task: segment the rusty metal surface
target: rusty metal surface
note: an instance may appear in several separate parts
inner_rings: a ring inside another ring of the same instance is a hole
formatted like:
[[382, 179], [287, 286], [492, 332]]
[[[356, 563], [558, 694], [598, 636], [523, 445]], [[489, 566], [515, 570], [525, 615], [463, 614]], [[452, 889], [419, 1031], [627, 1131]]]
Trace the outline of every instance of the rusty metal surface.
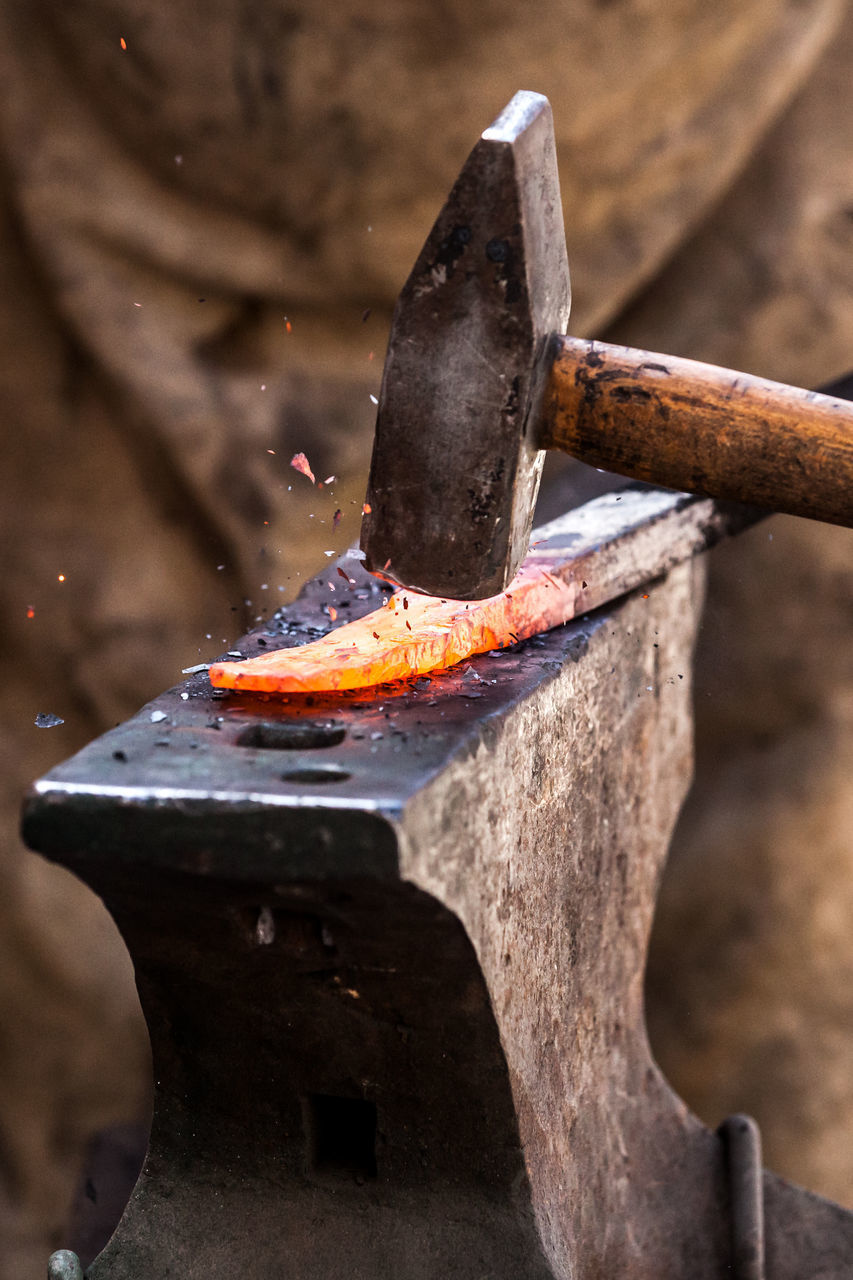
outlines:
[[395, 310], [380, 397], [362, 543], [371, 569], [384, 569], [405, 587], [467, 600], [496, 594], [512, 579], [526, 550], [544, 455], [526, 431], [536, 357], [550, 332], [564, 333], [569, 317], [570, 288], [550, 105], [542, 95], [520, 92], [476, 143], [402, 291]]
[[[91, 1280], [275, 1275], [311, 1280], [557, 1279], [712, 1280], [730, 1274], [730, 1205], [723, 1146], [674, 1096], [650, 1058], [643, 1021], [642, 974], [658, 879], [691, 768], [690, 660], [701, 601], [701, 563], [688, 560], [625, 599], [496, 657], [484, 656], [439, 677], [334, 699], [215, 697], [200, 672], [39, 782], [28, 802], [24, 832], [32, 845], [75, 870], [104, 898], [129, 946], [152, 1039], [156, 1086], [154, 1129], [145, 1170], [115, 1237], [87, 1273]], [[853, 1264], [853, 1215], [764, 1174], [769, 1280], [841, 1279]], [[248, 656], [283, 637], [294, 643], [327, 625], [328, 573], [278, 618], [278, 637], [257, 630], [238, 647]], [[648, 576], [701, 546], [684, 515], [695, 501], [672, 496], [671, 518], [658, 521], [644, 551]], [[369, 610], [381, 594], [358, 570], [343, 615]], [[639, 544], [625, 533], [626, 562]]]

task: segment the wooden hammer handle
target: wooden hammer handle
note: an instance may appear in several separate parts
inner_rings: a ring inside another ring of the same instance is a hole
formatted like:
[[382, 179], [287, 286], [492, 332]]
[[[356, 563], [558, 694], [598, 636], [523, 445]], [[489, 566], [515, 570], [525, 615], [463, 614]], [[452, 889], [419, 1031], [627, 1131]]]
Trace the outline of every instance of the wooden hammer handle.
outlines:
[[556, 335], [549, 342], [547, 375], [539, 420], [539, 448], [558, 448], [594, 466], [672, 488], [756, 505], [853, 527], [853, 403], [695, 361]]

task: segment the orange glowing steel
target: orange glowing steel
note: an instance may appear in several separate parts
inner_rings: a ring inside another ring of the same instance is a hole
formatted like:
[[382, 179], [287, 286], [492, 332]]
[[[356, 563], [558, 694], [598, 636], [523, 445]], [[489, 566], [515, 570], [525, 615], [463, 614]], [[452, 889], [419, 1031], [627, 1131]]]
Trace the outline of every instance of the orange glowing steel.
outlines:
[[468, 603], [397, 591], [385, 606], [304, 646], [280, 650], [241, 663], [225, 662], [212, 665], [208, 674], [215, 687], [274, 693], [326, 692], [362, 688], [454, 665], [472, 655], [506, 646], [558, 625], [576, 615], [583, 587], [571, 578], [562, 579], [556, 563], [529, 558], [506, 591], [489, 599]]

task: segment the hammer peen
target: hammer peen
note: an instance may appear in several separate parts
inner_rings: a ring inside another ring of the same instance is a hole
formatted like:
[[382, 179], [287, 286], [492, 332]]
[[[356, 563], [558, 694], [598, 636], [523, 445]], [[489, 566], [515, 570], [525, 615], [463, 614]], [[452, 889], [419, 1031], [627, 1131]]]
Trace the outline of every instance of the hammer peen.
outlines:
[[853, 523], [853, 404], [820, 394], [686, 359], [565, 336], [570, 306], [570, 286], [550, 104], [542, 95], [520, 91], [475, 145], [413, 268], [395, 307], [383, 377], [361, 541], [368, 568], [382, 572], [409, 589], [466, 600], [494, 595], [510, 582], [527, 550], [545, 448], [562, 450], [587, 463], [654, 484], [849, 526]]

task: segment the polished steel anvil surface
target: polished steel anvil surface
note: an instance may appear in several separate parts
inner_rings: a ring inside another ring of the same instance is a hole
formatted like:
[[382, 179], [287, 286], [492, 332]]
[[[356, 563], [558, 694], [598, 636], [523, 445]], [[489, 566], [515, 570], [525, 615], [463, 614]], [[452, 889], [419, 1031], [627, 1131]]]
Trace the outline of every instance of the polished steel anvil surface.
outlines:
[[[656, 894], [670, 835], [692, 774], [691, 654], [702, 599], [703, 549], [746, 518], [709, 500], [653, 491], [602, 500], [625, 503], [624, 536], [588, 553], [624, 557], [627, 581], [644, 583], [615, 603], [516, 647], [419, 681], [334, 697], [216, 696], [201, 671], [36, 783], [27, 801], [24, 830], [30, 845], [74, 871], [105, 900], [131, 952], [153, 1049], [156, 1109], [146, 1165], [116, 1234], [86, 1274], [93, 1280], [233, 1277], [314, 1280], [709, 1280], [764, 1275], [760, 1259], [736, 1257], [731, 1231], [740, 1209], [722, 1143], [675, 1096], [650, 1056], [643, 1016], [643, 971]], [[765, 1171], [766, 1275], [772, 1280], [841, 1279], [853, 1265], [853, 1216]], [[381, 604], [384, 590], [351, 559], [343, 561], [349, 582], [327, 571], [294, 603], [238, 645], [245, 657], [328, 630], [330, 600], [342, 621]], [[577, 539], [570, 516], [550, 527], [552, 538]]]

